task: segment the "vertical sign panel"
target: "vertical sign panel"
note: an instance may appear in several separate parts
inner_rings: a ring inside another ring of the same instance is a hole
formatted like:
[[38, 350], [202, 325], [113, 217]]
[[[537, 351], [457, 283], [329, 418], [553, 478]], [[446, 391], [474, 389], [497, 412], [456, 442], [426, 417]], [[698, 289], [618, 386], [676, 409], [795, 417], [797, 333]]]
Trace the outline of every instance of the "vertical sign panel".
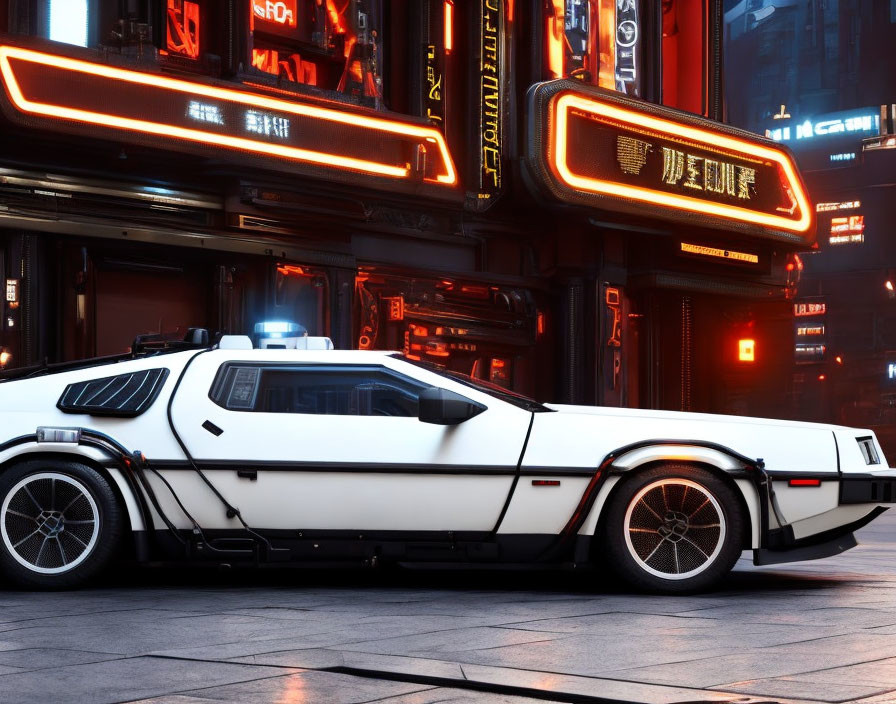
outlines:
[[502, 125], [503, 81], [503, 22], [504, 0], [481, 0], [479, 63], [479, 157], [478, 192], [474, 208], [481, 209], [487, 207], [497, 198], [503, 186], [502, 151], [503, 130]]

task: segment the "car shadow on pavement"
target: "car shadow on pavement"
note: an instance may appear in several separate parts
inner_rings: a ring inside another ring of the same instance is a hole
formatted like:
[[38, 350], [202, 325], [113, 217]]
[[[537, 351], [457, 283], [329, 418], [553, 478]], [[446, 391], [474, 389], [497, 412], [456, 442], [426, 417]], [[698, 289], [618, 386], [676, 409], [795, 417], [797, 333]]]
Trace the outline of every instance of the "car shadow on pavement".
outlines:
[[[595, 571], [546, 570], [531, 571], [466, 569], [407, 569], [399, 567], [387, 567], [371, 569], [324, 569], [290, 568], [267, 569], [178, 566], [141, 566], [125, 564], [115, 567], [84, 588], [92, 590], [120, 589], [221, 588], [298, 589], [416, 589], [467, 592], [474, 591], [498, 593], [532, 592], [595, 595], [629, 595], [636, 592], [613, 576]], [[787, 592], [847, 587], [856, 581], [857, 577], [840, 574], [829, 575], [801, 572], [735, 570], [711, 593], [719, 595], [747, 592]], [[1, 585], [0, 591], [8, 591], [7, 585]]]

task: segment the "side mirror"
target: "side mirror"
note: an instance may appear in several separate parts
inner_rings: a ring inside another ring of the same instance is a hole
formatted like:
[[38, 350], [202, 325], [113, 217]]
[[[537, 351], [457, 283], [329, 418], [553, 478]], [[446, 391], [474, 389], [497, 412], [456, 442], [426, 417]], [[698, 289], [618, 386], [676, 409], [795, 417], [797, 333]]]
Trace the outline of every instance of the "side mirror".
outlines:
[[441, 388], [433, 387], [423, 391], [419, 396], [419, 420], [423, 422], [441, 425], [456, 425], [472, 418], [486, 410], [486, 407], [454, 392]]

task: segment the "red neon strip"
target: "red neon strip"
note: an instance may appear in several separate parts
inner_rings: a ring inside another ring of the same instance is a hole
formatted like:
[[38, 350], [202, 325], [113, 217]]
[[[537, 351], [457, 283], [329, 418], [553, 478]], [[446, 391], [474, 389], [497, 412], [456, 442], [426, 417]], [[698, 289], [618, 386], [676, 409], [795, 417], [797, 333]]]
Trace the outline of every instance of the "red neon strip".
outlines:
[[433, 144], [441, 154], [445, 171], [434, 179], [446, 185], [456, 185], [457, 174], [443, 135], [436, 129], [383, 118], [357, 114], [181, 80], [155, 74], [143, 73], [10, 46], [0, 46], [0, 69], [10, 100], [19, 111], [60, 119], [226, 147], [303, 162], [397, 178], [408, 178], [412, 176], [409, 168], [305, 149], [194, 129], [31, 101], [25, 98], [9, 59], [50, 66], [68, 71], [98, 76], [112, 80], [150, 86], [167, 90], [279, 111], [299, 116], [362, 128], [377, 132], [414, 137]]
[[790, 479], [788, 483], [790, 487], [817, 487], [821, 486], [821, 479]]

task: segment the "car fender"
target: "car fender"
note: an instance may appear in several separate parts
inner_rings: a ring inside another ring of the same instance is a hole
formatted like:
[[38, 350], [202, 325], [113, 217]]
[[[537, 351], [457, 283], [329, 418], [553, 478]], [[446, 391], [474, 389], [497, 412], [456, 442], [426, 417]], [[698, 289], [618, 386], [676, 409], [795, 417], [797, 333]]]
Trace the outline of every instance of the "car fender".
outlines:
[[11, 446], [7, 443], [0, 447], [0, 472], [16, 462], [43, 457], [54, 457], [75, 461], [79, 460], [92, 467], [101, 467], [103, 472], [115, 485], [124, 502], [132, 531], [145, 531], [146, 527], [140, 502], [133, 489], [121, 470], [115, 466], [116, 459], [106, 452], [98, 448], [71, 443], [39, 442], [35, 439], [22, 440]]
[[609, 454], [597, 469], [598, 475], [605, 472], [605, 477], [596, 488], [596, 495], [586, 517], [576, 532], [581, 536], [594, 536], [598, 528], [600, 517], [616, 485], [628, 473], [648, 466], [665, 463], [682, 463], [702, 466], [727, 474], [741, 494], [748, 512], [751, 533], [750, 538], [751, 548], [759, 548], [763, 522], [759, 491], [757, 487], [756, 462], [724, 447], [696, 443], [658, 441], [654, 444], [644, 443], [634, 447], [621, 448]]

